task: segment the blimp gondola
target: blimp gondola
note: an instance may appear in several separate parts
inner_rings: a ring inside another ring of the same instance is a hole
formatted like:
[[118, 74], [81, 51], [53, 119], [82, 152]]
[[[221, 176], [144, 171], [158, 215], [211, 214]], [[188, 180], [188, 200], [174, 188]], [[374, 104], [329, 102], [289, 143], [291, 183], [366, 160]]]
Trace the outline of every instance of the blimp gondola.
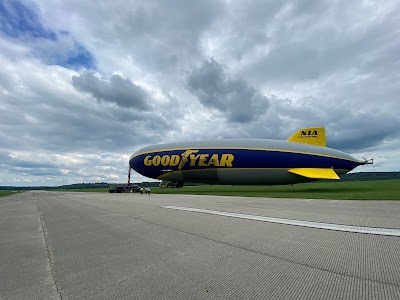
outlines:
[[129, 164], [132, 169], [144, 176], [161, 180], [167, 185], [172, 182], [175, 187], [181, 187], [185, 182], [226, 185], [278, 185], [302, 183], [320, 179], [333, 180], [339, 180], [339, 176], [348, 172], [359, 166], [372, 163], [368, 160], [359, 160], [344, 152], [326, 147], [325, 127], [302, 128], [285, 141], [281, 140], [262, 139], [218, 140], [172, 143], [153, 145], [145, 147], [139, 150], [130, 157]]

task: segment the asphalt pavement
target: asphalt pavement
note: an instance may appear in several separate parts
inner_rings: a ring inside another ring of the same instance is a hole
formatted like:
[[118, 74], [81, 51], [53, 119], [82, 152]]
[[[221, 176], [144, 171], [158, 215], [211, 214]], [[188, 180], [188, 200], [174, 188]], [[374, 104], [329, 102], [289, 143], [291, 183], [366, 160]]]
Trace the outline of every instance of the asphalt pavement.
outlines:
[[[0, 198], [0, 299], [400, 299], [400, 237], [396, 235], [400, 228], [400, 201], [350, 201], [229, 197], [184, 195], [153, 195], [30, 191]], [[360, 228], [359, 232], [346, 231], [346, 228]], [[328, 227], [317, 226], [328, 223]]]

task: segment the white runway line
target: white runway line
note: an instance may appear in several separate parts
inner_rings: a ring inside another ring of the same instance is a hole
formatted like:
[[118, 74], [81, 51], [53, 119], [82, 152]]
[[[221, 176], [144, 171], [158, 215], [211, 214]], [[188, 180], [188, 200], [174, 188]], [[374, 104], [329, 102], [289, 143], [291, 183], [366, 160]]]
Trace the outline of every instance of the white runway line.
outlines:
[[307, 221], [289, 219], [285, 219], [272, 217], [253, 215], [244, 214], [210, 210], [206, 209], [192, 208], [172, 206], [161, 206], [164, 208], [185, 211], [195, 212], [230, 217], [260, 221], [283, 224], [323, 229], [339, 231], [359, 233], [378, 235], [393, 236], [400, 236], [400, 229], [370, 227], [359, 226], [345, 225]]

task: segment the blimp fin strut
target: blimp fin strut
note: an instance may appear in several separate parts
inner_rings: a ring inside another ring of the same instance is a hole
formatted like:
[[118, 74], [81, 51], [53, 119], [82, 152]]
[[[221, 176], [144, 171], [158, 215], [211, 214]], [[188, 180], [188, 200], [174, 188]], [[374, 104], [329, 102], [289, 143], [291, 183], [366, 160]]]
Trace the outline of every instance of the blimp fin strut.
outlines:
[[293, 169], [289, 169], [288, 172], [299, 175], [305, 177], [315, 179], [340, 179], [340, 178], [333, 169], [329, 168], [295, 168]]
[[298, 131], [290, 137], [287, 141], [292, 142], [302, 143], [309, 144], [317, 146], [326, 147], [325, 127], [313, 127], [311, 128], [303, 128]]

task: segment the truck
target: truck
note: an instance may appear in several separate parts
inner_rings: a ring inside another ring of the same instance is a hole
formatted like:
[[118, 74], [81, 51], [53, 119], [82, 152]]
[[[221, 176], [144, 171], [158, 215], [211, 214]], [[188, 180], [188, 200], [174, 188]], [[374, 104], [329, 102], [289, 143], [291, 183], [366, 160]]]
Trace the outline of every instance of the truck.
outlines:
[[159, 185], [159, 186], [161, 189], [168, 188], [179, 188], [183, 187], [184, 183], [183, 182], [169, 181], [162, 181]]
[[130, 184], [111, 184], [109, 187], [109, 193], [122, 193], [139, 192], [141, 187], [136, 184], [132, 184], [128, 183]]

